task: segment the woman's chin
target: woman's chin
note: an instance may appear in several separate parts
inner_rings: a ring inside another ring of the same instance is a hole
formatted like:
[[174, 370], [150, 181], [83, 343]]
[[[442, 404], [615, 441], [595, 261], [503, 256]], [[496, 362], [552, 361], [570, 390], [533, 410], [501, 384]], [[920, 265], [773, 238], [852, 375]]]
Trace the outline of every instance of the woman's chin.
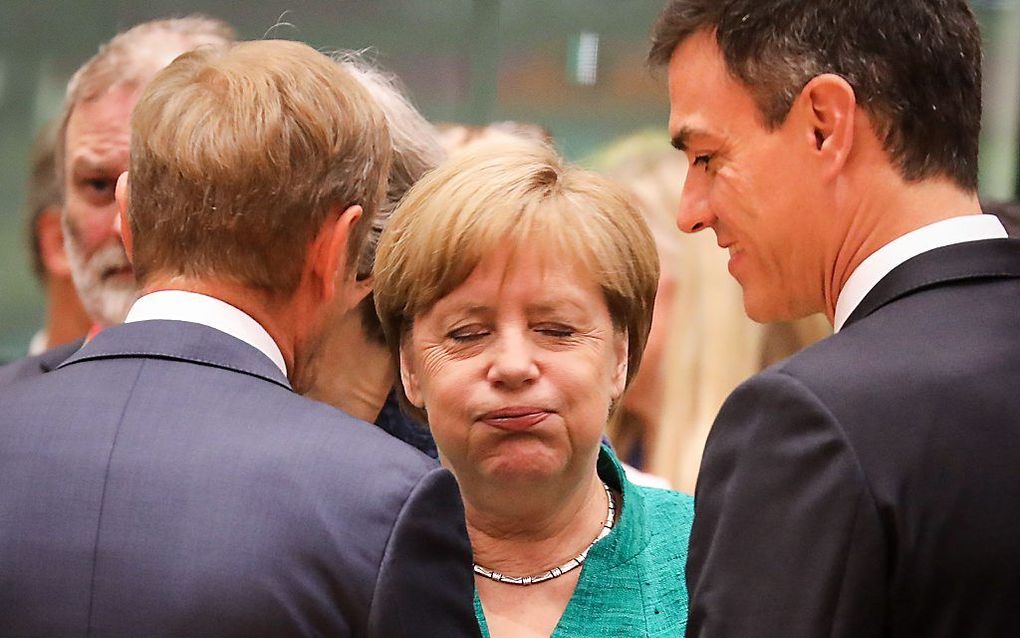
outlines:
[[567, 455], [560, 451], [554, 450], [544, 445], [523, 443], [516, 445], [504, 445], [489, 455], [477, 466], [489, 480], [517, 483], [546, 480], [563, 473], [568, 463]]

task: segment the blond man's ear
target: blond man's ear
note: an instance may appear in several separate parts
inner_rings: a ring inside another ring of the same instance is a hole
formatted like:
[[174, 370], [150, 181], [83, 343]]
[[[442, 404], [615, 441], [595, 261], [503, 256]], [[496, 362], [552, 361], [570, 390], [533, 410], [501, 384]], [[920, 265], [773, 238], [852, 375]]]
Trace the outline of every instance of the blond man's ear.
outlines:
[[126, 255], [129, 261], [133, 263], [133, 240], [131, 232], [131, 228], [128, 217], [128, 212], [130, 196], [130, 191], [129, 172], [124, 172], [118, 178], [115, 190], [115, 199], [117, 204], [118, 212], [114, 219], [113, 223], [115, 229], [121, 237]]

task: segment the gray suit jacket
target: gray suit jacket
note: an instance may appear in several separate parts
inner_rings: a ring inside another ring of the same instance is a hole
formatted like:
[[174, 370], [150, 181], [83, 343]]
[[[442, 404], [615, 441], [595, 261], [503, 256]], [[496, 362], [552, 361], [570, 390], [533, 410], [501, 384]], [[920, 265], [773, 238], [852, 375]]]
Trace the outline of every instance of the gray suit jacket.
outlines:
[[72, 342], [48, 349], [36, 355], [25, 356], [0, 366], [0, 388], [25, 379], [33, 378], [51, 371], [77, 351], [84, 344], [84, 339], [79, 339]]
[[107, 329], [54, 371], [0, 390], [0, 636], [476, 636], [473, 610], [470, 552], [459, 494], [452, 476], [425, 456], [373, 427], [330, 407], [296, 396], [279, 370], [258, 350], [217, 330], [183, 321], [146, 321]]

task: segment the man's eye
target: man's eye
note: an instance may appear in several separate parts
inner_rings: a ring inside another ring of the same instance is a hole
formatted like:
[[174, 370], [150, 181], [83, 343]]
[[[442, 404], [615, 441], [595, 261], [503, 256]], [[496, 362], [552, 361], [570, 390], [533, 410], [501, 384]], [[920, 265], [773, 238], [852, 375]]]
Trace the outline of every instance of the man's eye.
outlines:
[[114, 183], [112, 180], [104, 178], [90, 178], [85, 180], [84, 181], [84, 186], [90, 191], [98, 193], [106, 193], [110, 191], [114, 188]]
[[710, 155], [705, 154], [696, 156], [693, 162], [693, 166], [702, 166], [707, 170], [709, 166], [711, 159]]

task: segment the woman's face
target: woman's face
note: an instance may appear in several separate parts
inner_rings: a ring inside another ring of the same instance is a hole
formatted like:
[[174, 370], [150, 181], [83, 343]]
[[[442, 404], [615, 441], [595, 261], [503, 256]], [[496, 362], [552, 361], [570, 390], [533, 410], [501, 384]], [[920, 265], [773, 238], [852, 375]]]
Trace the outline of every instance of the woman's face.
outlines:
[[602, 292], [582, 266], [524, 246], [514, 251], [505, 249], [483, 260], [462, 284], [418, 318], [401, 348], [401, 373], [408, 399], [428, 412], [429, 424], [445, 462], [461, 479], [539, 480], [591, 471], [611, 403], [621, 395], [626, 380], [627, 336], [615, 330]]

